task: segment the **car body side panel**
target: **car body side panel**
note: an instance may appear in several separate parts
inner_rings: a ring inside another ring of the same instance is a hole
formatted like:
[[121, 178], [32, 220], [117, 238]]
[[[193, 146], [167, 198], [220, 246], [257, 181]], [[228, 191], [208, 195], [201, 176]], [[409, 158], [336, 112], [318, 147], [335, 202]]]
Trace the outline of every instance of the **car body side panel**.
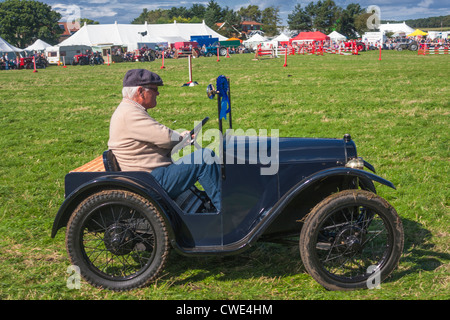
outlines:
[[[293, 187], [312, 173], [336, 166], [338, 162], [344, 165], [346, 157], [343, 139], [282, 138], [276, 138], [262, 139], [255, 137], [235, 136], [234, 140], [227, 137], [225, 156], [226, 161], [225, 170], [225, 179], [222, 184], [223, 204], [223, 244], [230, 244], [238, 241], [250, 233], [255, 226], [263, 220], [271, 208]], [[268, 167], [277, 168], [271, 175], [264, 174], [263, 170]], [[261, 161], [268, 157], [277, 164]], [[277, 157], [273, 157], [276, 152]]]

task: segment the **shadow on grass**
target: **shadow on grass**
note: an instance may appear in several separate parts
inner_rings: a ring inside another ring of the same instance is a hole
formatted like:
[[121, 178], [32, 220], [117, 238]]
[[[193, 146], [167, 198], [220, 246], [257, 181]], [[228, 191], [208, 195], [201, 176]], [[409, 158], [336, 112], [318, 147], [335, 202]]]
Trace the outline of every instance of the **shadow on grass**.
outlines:
[[432, 243], [432, 233], [417, 222], [409, 219], [402, 219], [405, 235], [405, 243], [402, 257], [400, 263], [403, 268], [394, 272], [391, 278], [391, 281], [395, 281], [407, 275], [413, 274], [417, 274], [422, 271], [433, 271], [435, 270], [444, 264], [450, 262], [450, 254], [446, 252], [440, 252], [436, 245]]
[[253, 247], [237, 255], [198, 257], [186, 257], [173, 252], [172, 253], [166, 266], [165, 271], [174, 279], [181, 279], [175, 281], [173, 285], [181, 285], [192, 282], [202, 281], [208, 278], [218, 279], [223, 281], [245, 279], [264, 277], [269, 278], [275, 278], [289, 276], [306, 272], [301, 261], [298, 245], [294, 243], [282, 244], [259, 242]]
[[[257, 278], [261, 277], [270, 278], [288, 277], [299, 274], [306, 274], [299, 252], [298, 242], [292, 241], [291, 243], [283, 244], [261, 242], [241, 254], [229, 256], [187, 257], [172, 252], [165, 269], [166, 275], [175, 280], [174, 285], [182, 285], [194, 282], [201, 282], [208, 278], [224, 281]], [[407, 275], [419, 273], [421, 271], [432, 271], [450, 261], [450, 254], [437, 251], [435, 245], [431, 243], [431, 232], [423, 227], [420, 223], [407, 219], [403, 219], [403, 225], [405, 233], [405, 244], [400, 263], [401, 268], [396, 269], [393, 273], [385, 282], [394, 282]]]

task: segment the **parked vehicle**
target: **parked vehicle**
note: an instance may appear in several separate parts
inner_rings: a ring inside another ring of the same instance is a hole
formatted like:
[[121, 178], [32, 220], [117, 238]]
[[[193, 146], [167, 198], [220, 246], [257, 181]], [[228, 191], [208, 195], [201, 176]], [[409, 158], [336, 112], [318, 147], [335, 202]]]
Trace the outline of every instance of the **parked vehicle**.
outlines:
[[[314, 279], [329, 290], [349, 290], [369, 287], [373, 276], [382, 281], [395, 270], [402, 252], [404, 235], [401, 220], [393, 207], [376, 193], [374, 182], [396, 189], [392, 183], [375, 174], [373, 166], [358, 156], [355, 143], [347, 133], [342, 139], [308, 138], [285, 138], [238, 135], [229, 130], [224, 132], [221, 114], [226, 91], [230, 98], [229, 82], [226, 90], [222, 87], [224, 76], [219, 76], [218, 83], [219, 91], [209, 84], [207, 92], [210, 99], [218, 98], [219, 130], [224, 138], [220, 147], [222, 180], [222, 208], [220, 212], [211, 212], [210, 201], [204, 192], [196, 188], [187, 191], [175, 199], [171, 199], [149, 172], [122, 172], [111, 151], [105, 151], [103, 155], [104, 172], [71, 172], [65, 176], [65, 198], [55, 218], [51, 234], [54, 238], [60, 228], [66, 227], [66, 248], [72, 264], [78, 266], [82, 277], [92, 285], [113, 290], [128, 290], [146, 285], [158, 278], [167, 262], [169, 249], [186, 256], [238, 254], [259, 241], [278, 241], [294, 237], [298, 239], [301, 258], [306, 269]], [[230, 104], [227, 117], [229, 129], [233, 130]], [[197, 132], [209, 118], [205, 118], [192, 132]]]
[[41, 56], [36, 56], [35, 58], [36, 68], [39, 69], [44, 69], [48, 66], [48, 62], [46, 58]]
[[72, 65], [88, 65], [89, 63], [89, 55], [85, 54], [77, 54], [79, 55], [75, 55], [72, 62]]
[[217, 41], [215, 42], [211, 45], [206, 47], [206, 51], [203, 53], [207, 56], [211, 56], [216, 55], [217, 57], [217, 53], [218, 51], [220, 56], [226, 56], [227, 54], [227, 49], [231, 48], [235, 48], [239, 47], [241, 43], [240, 42], [239, 40], [231, 40], [227, 41]]
[[21, 69], [33, 69], [34, 67], [33, 58], [31, 57], [24, 57], [19, 59], [19, 63], [18, 68]]
[[404, 50], [417, 51], [418, 49], [418, 45], [417, 41], [409, 39], [403, 38], [402, 38], [395, 41], [395, 50], [400, 51]]
[[89, 56], [89, 63], [91, 66], [96, 65], [102, 65], [104, 64], [104, 60], [101, 54], [96, 52], [93, 53], [93, 54]]

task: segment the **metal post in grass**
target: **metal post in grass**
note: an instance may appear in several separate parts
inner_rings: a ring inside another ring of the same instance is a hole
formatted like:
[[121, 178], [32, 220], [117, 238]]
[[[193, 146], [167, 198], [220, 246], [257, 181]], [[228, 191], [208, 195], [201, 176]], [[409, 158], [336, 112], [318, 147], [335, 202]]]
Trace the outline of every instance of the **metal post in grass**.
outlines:
[[198, 83], [194, 81], [193, 82], [192, 71], [192, 55], [189, 55], [188, 58], [188, 66], [189, 78], [189, 82], [186, 83], [182, 86], [193, 86], [198, 85]]
[[219, 56], [219, 47], [217, 47], [217, 62], [219, 62], [220, 61]]

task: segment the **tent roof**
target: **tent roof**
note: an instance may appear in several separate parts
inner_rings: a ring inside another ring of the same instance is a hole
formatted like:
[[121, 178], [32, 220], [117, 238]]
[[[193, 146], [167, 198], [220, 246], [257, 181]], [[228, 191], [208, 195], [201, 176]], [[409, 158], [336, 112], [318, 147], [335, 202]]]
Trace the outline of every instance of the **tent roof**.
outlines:
[[415, 31], [407, 35], [408, 36], [423, 36], [429, 34], [418, 29], [415, 30]]
[[210, 35], [213, 37], [218, 37], [220, 41], [228, 39], [220, 35], [203, 23], [178, 23], [174, 22], [173, 24], [109, 24], [85, 25], [78, 31], [70, 37], [59, 44], [59, 46], [70, 46], [79, 45], [94, 46], [104, 44], [121, 45], [128, 46], [129, 51], [137, 49], [137, 43], [172, 43], [180, 41], [190, 41], [190, 36], [201, 35]]
[[11, 45], [7, 41], [0, 37], [0, 52], [22, 52], [23, 50]]
[[254, 35], [250, 38], [244, 41], [244, 43], [252, 42], [256, 42], [267, 41], [267, 39], [259, 34], [256, 34]]
[[238, 38], [233, 37], [228, 39], [227, 40], [231, 41], [235, 40], [239, 40], [242, 44], [242, 40]]
[[317, 32], [301, 32], [295, 37], [290, 40], [292, 41], [307, 41], [328, 40], [329, 38], [328, 36], [319, 31], [315, 31]]
[[406, 34], [411, 33], [415, 30], [414, 29], [410, 27], [404, 22], [402, 23], [391, 23], [381, 24], [379, 27], [380, 31], [383, 32], [394, 32], [392, 33], [401, 32], [405, 32]]
[[283, 33], [282, 33], [276, 37], [271, 40], [273, 41], [289, 41], [289, 37]]
[[51, 45], [42, 40], [38, 39], [31, 45], [24, 49], [24, 50], [29, 51], [33, 51], [44, 50], [48, 47], [51, 47]]
[[339, 40], [346, 40], [347, 38], [347, 37], [335, 31], [331, 32], [328, 36], [329, 38]]

